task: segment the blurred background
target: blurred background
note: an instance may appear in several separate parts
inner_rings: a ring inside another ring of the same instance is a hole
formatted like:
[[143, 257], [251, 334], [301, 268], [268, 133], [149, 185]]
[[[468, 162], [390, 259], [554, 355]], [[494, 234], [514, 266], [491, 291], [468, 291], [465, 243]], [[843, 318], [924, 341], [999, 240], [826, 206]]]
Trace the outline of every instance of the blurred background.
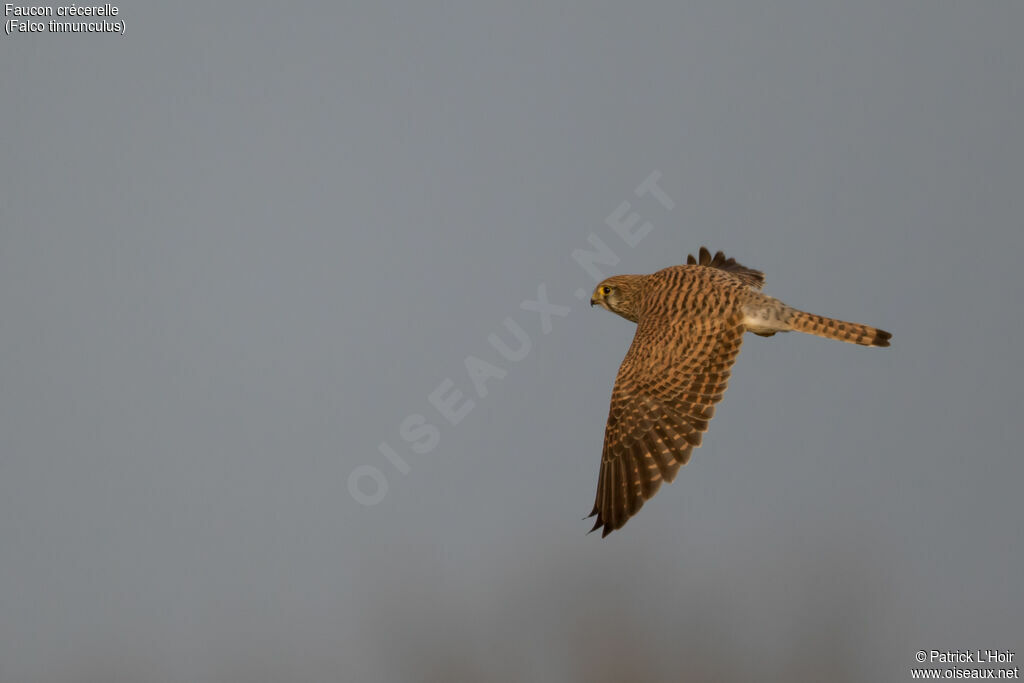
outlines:
[[[1017, 2], [695, 3], [251, 3], [121, 5], [126, 34], [17, 34], [0, 37], [3, 147], [0, 171], [0, 681], [582, 681], [909, 680], [917, 649], [1019, 649], [1023, 643], [1024, 469], [1020, 453], [1024, 146], [1024, 5]], [[623, 529], [604, 539], [588, 534], [609, 395], [634, 326], [577, 298], [596, 282], [572, 255], [597, 239], [616, 256], [600, 273], [647, 272], [682, 262], [702, 244], [767, 273], [766, 292], [802, 309], [893, 331], [892, 349], [866, 349], [796, 334], [747, 338], [726, 397], [693, 461]], [[530, 340], [521, 360], [503, 359], [487, 337], [519, 346], [505, 319]], [[609, 225], [630, 219], [645, 236], [631, 247]], [[548, 322], [529, 306], [541, 287], [558, 312]], [[454, 425], [433, 405], [445, 400], [465, 412]], [[479, 394], [465, 359], [490, 373]], [[636, 191], [650, 178], [665, 196]]]

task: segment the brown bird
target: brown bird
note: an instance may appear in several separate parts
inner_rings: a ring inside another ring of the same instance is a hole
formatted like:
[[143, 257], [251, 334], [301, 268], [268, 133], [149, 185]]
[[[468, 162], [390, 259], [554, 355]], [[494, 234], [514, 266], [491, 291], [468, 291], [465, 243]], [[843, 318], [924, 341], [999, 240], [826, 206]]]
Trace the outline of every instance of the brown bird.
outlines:
[[673, 266], [648, 275], [620, 275], [607, 278], [596, 287], [590, 305], [598, 305], [637, 324], [635, 336], [618, 372], [611, 397], [595, 504], [591, 516], [598, 516], [592, 531], [603, 527], [602, 537], [623, 526], [658, 490], [663, 480], [672, 483], [680, 467], [689, 461], [693, 448], [699, 447], [717, 402], [721, 401], [745, 331], [766, 337], [793, 330], [866, 346], [889, 347], [890, 333], [865, 325], [842, 321], [802, 312], [760, 292], [764, 282], [764, 273], [743, 266], [719, 251], [713, 256], [702, 246], [697, 259], [690, 255], [686, 265]]

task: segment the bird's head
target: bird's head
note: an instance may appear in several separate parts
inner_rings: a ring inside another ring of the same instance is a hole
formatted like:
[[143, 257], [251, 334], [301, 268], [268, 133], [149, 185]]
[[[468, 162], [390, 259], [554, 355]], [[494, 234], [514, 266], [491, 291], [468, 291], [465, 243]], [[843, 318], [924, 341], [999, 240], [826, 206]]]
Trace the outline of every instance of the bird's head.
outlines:
[[638, 318], [643, 276], [633, 275], [618, 275], [607, 278], [596, 287], [590, 301], [591, 306], [598, 305], [633, 322], [637, 322]]

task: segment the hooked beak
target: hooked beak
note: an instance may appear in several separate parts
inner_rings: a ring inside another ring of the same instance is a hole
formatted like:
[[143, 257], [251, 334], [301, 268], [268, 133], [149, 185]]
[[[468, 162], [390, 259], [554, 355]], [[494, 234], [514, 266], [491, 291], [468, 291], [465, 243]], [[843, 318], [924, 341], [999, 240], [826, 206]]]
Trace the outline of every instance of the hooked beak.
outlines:
[[597, 305], [597, 301], [592, 297], [590, 300], [590, 303], [591, 307]]

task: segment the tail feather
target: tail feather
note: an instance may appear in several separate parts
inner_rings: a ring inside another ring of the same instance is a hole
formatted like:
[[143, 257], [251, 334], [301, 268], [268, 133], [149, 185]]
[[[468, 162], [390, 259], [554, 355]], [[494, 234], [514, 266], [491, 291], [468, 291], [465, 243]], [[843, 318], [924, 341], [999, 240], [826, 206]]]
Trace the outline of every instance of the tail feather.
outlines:
[[826, 338], [873, 347], [889, 347], [892, 335], [888, 332], [867, 325], [842, 321], [800, 311], [793, 310], [787, 321], [790, 329]]

